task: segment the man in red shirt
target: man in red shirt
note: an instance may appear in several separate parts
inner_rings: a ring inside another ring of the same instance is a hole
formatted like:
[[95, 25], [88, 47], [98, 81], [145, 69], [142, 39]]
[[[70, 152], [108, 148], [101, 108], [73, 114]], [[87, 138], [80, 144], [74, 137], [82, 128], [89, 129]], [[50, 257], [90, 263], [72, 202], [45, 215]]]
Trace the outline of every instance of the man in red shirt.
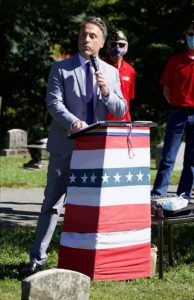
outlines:
[[131, 120], [130, 109], [130, 100], [134, 98], [135, 80], [135, 76], [136, 76], [134, 68], [122, 58], [127, 53], [128, 49], [128, 42], [126, 37], [122, 31], [115, 31], [108, 39], [108, 54], [109, 56], [104, 60], [115, 67], [119, 70], [121, 86], [121, 89], [124, 97], [127, 103], [128, 108], [126, 113], [122, 118], [118, 118], [109, 113], [107, 119], [111, 121], [125, 121], [123, 120], [129, 121]]
[[185, 35], [187, 46], [187, 50], [180, 54], [172, 56], [168, 61], [161, 79], [161, 83], [163, 86], [163, 94], [170, 106], [162, 155], [159, 167], [151, 193], [153, 197], [162, 196], [166, 194], [168, 188], [170, 177], [181, 142], [185, 135], [185, 148], [183, 168], [177, 190], [177, 195], [182, 195], [190, 201], [194, 179], [194, 22], [193, 20], [186, 30]]

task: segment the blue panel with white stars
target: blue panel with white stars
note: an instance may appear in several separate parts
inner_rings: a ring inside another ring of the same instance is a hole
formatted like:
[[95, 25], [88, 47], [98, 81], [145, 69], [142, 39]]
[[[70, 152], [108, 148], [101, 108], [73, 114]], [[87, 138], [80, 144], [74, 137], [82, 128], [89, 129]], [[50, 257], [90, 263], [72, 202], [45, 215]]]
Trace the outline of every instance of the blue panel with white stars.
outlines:
[[150, 185], [150, 167], [134, 167], [132, 168], [117, 168], [89, 169], [71, 169], [69, 179], [69, 186], [82, 187], [106, 187], [127, 186]]

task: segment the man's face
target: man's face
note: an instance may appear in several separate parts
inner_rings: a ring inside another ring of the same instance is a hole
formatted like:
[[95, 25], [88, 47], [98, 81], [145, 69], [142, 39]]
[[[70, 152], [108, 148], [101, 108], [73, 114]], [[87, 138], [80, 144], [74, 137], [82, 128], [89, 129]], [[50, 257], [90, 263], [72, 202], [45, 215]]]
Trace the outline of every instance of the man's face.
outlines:
[[104, 40], [102, 32], [98, 26], [94, 24], [90, 23], [87, 23], [81, 28], [78, 41], [78, 46], [80, 54], [86, 59], [89, 59], [90, 55], [94, 55], [97, 56], [99, 52], [99, 50], [103, 47], [104, 43]]
[[192, 28], [188, 29], [188, 31], [186, 32], [186, 36], [187, 38], [190, 37], [194, 37], [194, 29]]
[[116, 40], [118, 41], [112, 40], [109, 41], [109, 46], [110, 48], [114, 48], [118, 46], [121, 48], [126, 48], [128, 45], [127, 41], [121, 40]]
[[192, 24], [191, 26], [189, 26], [188, 30], [187, 28], [186, 36], [194, 36], [194, 27]]
[[187, 45], [190, 51], [194, 51], [194, 30], [193, 26], [190, 26], [187, 31], [186, 33], [186, 37]]
[[113, 60], [117, 60], [122, 58], [127, 52], [128, 48], [128, 42], [124, 40], [109, 40], [108, 43], [108, 51], [109, 55]]
[[109, 40], [108, 43], [108, 50], [113, 49], [118, 47], [122, 49], [125, 49], [127, 52], [128, 48], [128, 42], [124, 40], [120, 40], [114, 41], [116, 40]]

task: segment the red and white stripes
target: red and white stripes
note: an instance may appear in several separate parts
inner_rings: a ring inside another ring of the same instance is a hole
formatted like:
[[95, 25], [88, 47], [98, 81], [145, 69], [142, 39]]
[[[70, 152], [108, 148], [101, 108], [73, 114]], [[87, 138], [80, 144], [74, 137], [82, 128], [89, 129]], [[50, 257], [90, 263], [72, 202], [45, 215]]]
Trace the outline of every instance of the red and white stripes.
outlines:
[[[77, 271], [85, 274], [96, 280], [124, 280], [150, 276], [150, 171], [149, 128], [131, 128], [107, 127], [109, 128], [96, 130], [77, 138], [75, 149], [72, 156], [63, 229], [61, 236], [58, 267]], [[133, 156], [129, 155], [132, 150]]]

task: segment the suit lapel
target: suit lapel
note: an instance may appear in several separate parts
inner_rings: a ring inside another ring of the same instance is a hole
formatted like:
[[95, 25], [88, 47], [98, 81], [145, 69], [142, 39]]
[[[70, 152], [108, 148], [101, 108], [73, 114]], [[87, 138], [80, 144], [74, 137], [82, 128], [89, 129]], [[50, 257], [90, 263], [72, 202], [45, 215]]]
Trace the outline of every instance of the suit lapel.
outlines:
[[85, 101], [83, 102], [86, 102], [85, 87], [83, 78], [82, 73], [82, 71], [79, 59], [79, 55], [77, 53], [75, 56], [75, 69], [74, 67], [75, 76], [77, 80], [80, 91], [80, 95], [81, 95], [83, 100]]
[[[98, 102], [98, 100], [102, 98], [100, 91], [100, 89], [101, 88], [97, 87], [97, 94], [94, 101], [94, 111]], [[101, 60], [99, 58], [99, 70], [103, 72], [104, 74], [105, 72], [105, 70], [104, 65], [103, 65]]]

